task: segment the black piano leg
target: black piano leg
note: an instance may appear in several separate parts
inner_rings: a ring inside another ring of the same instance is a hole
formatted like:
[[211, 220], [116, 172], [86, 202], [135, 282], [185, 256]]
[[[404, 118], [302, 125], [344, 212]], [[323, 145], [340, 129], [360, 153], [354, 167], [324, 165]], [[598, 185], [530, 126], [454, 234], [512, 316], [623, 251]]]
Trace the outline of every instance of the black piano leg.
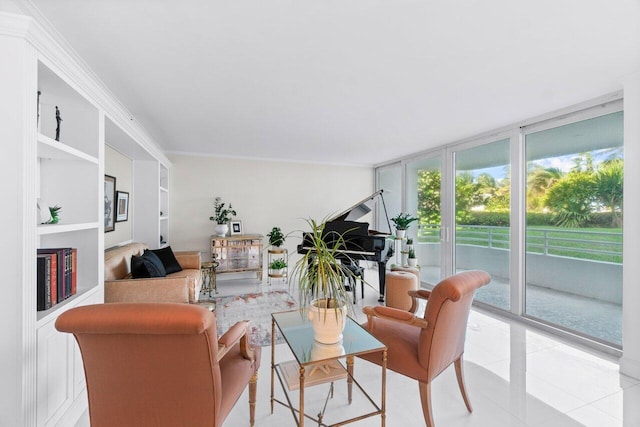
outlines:
[[378, 263], [379, 285], [379, 297], [378, 302], [384, 302], [385, 289], [386, 271], [386, 263], [380, 262]]

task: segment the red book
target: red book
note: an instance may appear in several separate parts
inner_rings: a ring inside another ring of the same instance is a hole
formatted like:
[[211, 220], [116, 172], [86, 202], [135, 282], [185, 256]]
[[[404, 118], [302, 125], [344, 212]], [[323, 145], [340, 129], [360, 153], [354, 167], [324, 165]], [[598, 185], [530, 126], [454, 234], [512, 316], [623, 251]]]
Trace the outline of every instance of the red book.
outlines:
[[77, 248], [72, 248], [72, 254], [71, 263], [72, 261], [71, 270], [71, 295], [75, 295], [77, 291]]

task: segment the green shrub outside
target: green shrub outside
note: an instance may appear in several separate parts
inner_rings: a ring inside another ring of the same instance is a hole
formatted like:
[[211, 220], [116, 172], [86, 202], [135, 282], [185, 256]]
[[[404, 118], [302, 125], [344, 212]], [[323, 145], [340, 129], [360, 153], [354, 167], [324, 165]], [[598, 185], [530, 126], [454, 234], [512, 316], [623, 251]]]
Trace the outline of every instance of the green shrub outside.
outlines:
[[[510, 223], [510, 214], [507, 212], [484, 212], [473, 211], [465, 213], [464, 218], [457, 218], [457, 225], [473, 225], [503, 227], [508, 227]], [[600, 213], [592, 213], [587, 220], [579, 226], [585, 228], [591, 227], [604, 228], [613, 228], [613, 215], [610, 211]], [[526, 214], [527, 226], [540, 226], [557, 227], [557, 221], [554, 214], [546, 213], [536, 213], [532, 212]]]

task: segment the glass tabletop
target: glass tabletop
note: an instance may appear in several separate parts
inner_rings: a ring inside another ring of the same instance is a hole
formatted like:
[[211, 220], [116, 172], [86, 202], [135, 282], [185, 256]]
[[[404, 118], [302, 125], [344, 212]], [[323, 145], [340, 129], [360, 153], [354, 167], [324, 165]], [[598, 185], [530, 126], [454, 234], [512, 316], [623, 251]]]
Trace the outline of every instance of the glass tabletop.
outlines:
[[348, 316], [341, 343], [330, 345], [317, 343], [314, 339], [312, 326], [308, 318], [306, 309], [300, 309], [286, 312], [273, 313], [272, 317], [300, 365], [304, 365], [326, 360], [336, 359], [341, 357], [350, 356], [383, 350], [385, 346], [354, 320]]

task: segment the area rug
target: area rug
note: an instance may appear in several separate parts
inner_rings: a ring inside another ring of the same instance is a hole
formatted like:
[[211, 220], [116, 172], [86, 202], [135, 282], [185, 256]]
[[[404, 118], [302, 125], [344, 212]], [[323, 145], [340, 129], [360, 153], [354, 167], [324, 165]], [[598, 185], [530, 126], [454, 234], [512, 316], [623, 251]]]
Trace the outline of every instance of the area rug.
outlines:
[[[268, 292], [250, 293], [233, 296], [215, 297], [215, 309], [217, 325], [217, 331], [220, 336], [239, 320], [250, 320], [251, 337], [250, 342], [256, 346], [271, 346], [271, 330], [272, 326], [271, 313], [296, 309], [297, 301], [285, 290], [277, 290]], [[276, 336], [276, 343], [284, 342], [282, 337]]]

